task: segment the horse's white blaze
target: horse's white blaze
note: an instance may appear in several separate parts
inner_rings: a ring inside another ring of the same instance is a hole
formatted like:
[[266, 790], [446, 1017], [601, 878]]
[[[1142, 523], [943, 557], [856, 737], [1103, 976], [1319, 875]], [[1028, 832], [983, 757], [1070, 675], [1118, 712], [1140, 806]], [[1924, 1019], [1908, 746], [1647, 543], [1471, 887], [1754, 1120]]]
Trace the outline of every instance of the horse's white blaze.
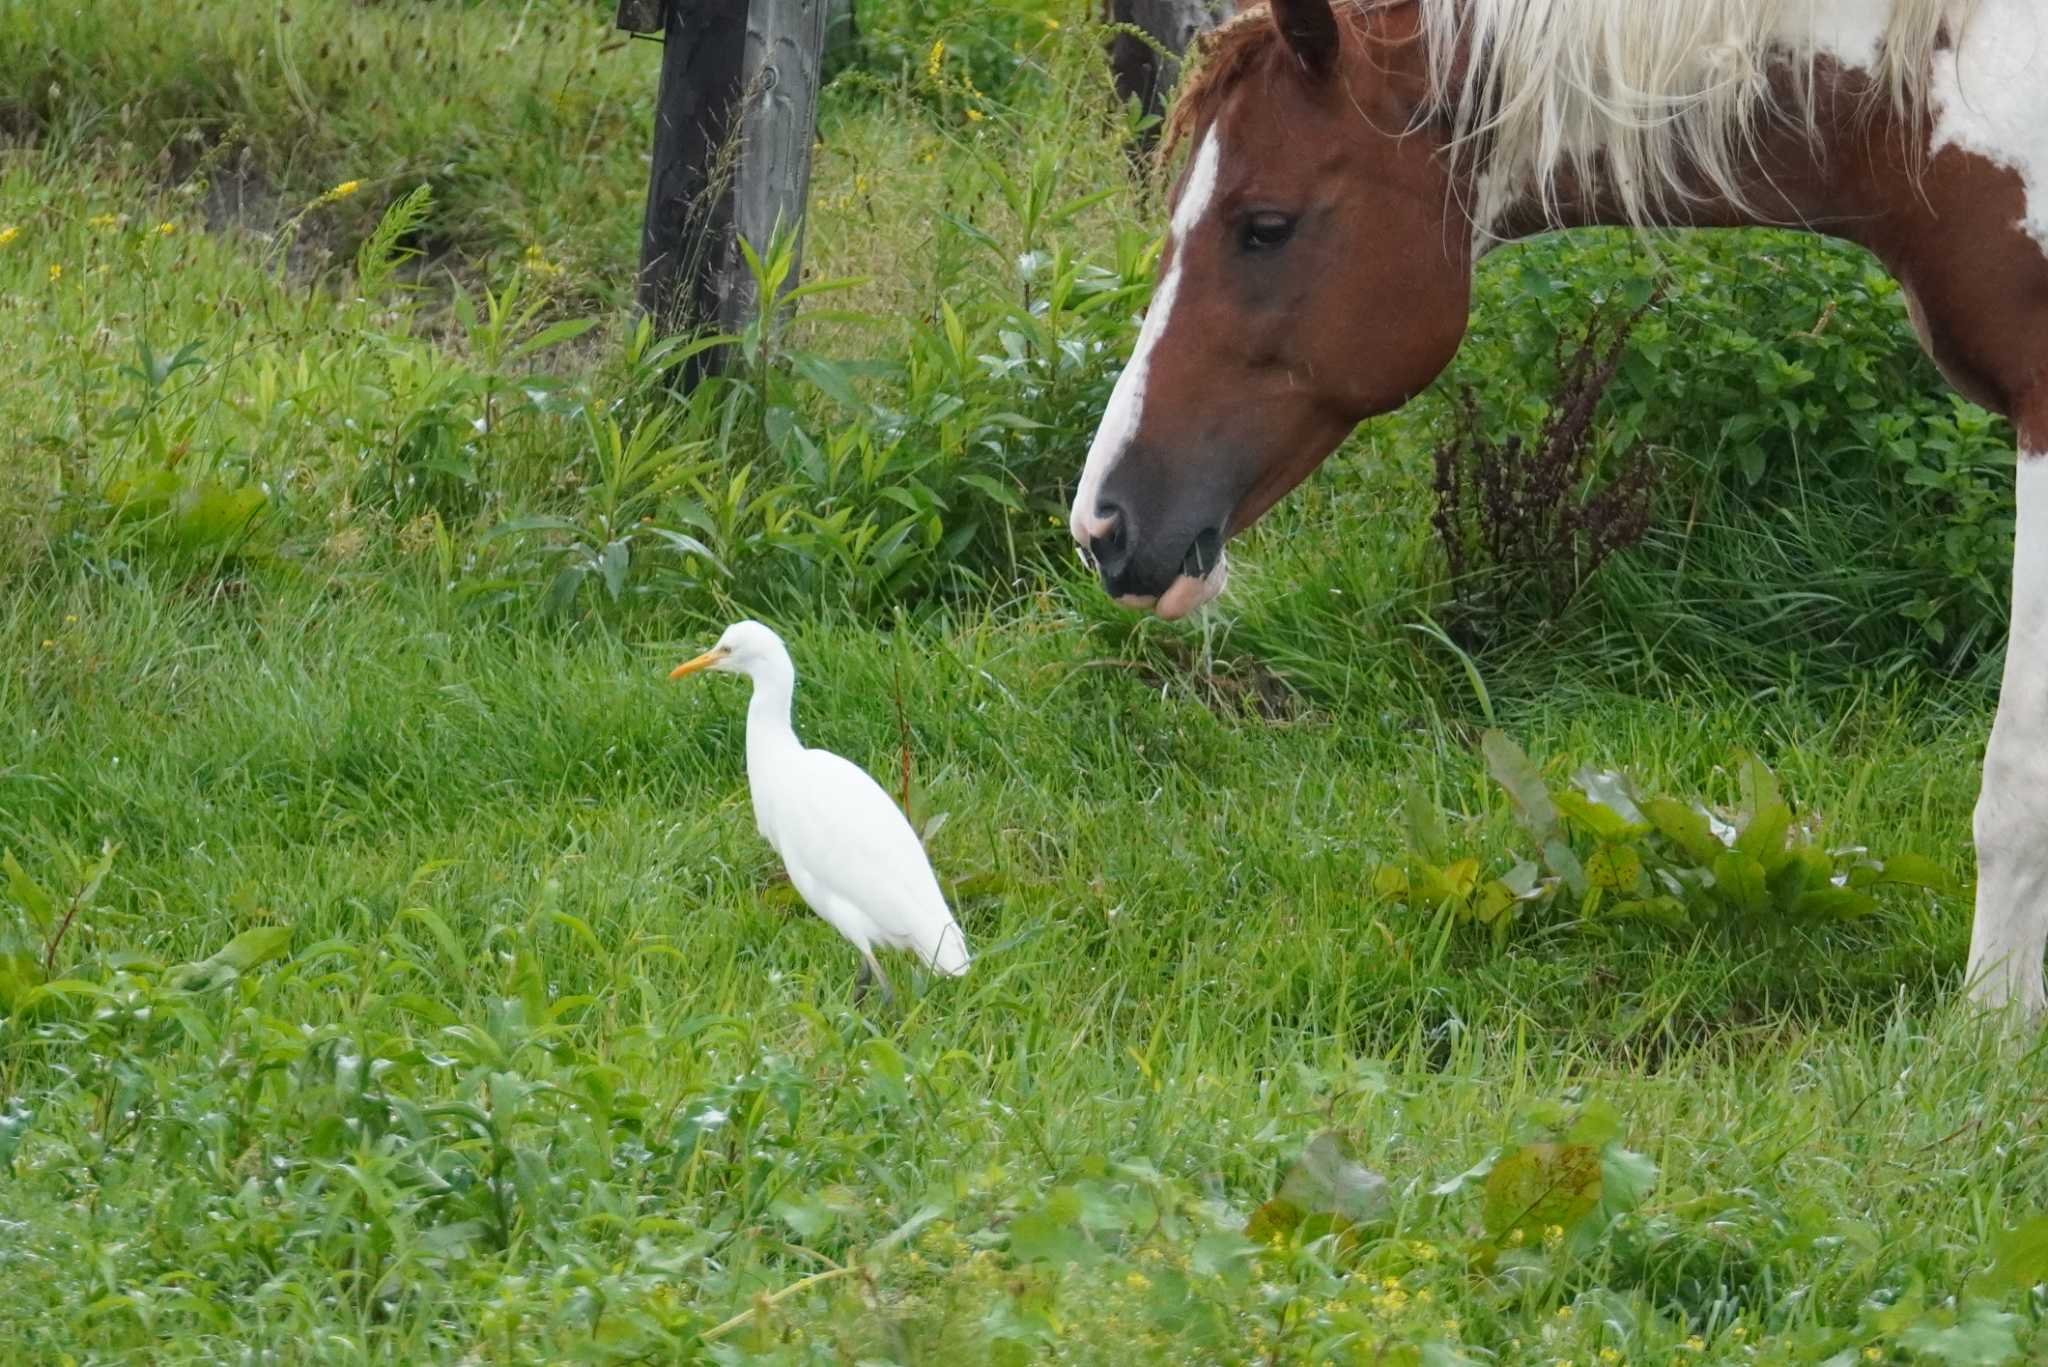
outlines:
[[1950, 146], [1982, 157], [2019, 175], [2026, 191], [2026, 210], [2019, 226], [2048, 251], [2048, 12], [2035, 0], [1981, 0], [1954, 48], [1936, 53], [1931, 94], [1938, 114], [1932, 147], [1935, 152]]
[[1998, 711], [1987, 748], [1975, 825], [1978, 859], [1977, 905], [1968, 966], [1971, 996], [1990, 1005], [2016, 1004], [2036, 1014], [2044, 1007], [2043, 954], [2048, 945], [2048, 454], [2022, 454], [2017, 477], [2017, 518], [2011, 626]]
[[1152, 355], [1166, 331], [1182, 273], [1181, 248], [1208, 211], [1214, 195], [1221, 152], [1221, 141], [1213, 128], [1206, 132], [1197, 148], [1180, 199], [1173, 214], [1165, 250], [1170, 256], [1167, 271], [1155, 290], [1131, 358], [1118, 379], [1088, 453], [1071, 511], [1070, 530], [1078, 543], [1087, 545], [1109, 525], [1096, 513], [1101, 486], [1135, 438], [1141, 424]]

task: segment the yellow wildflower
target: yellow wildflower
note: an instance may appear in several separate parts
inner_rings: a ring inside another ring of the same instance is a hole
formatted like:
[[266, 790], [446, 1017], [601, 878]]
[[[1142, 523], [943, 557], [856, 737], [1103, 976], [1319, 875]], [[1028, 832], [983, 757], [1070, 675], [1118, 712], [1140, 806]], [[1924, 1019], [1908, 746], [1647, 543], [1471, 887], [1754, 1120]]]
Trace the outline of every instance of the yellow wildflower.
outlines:
[[1525, 1242], [1525, 1232], [1522, 1228], [1518, 1227], [1511, 1231], [1507, 1241], [1510, 1246], [1519, 1246]]
[[1882, 1361], [1884, 1354], [1882, 1350], [1875, 1346], [1865, 1347], [1862, 1356], [1867, 1360], [1873, 1362]]
[[1133, 1270], [1124, 1279], [1126, 1286], [1135, 1291], [1142, 1291], [1150, 1287], [1151, 1282], [1143, 1273]]
[[1599, 1352], [1599, 1358], [1601, 1362], [1611, 1364], [1621, 1362], [1622, 1354], [1612, 1346], [1602, 1348]]
[[334, 186], [327, 194], [331, 200], [338, 200], [350, 197], [359, 191], [361, 187], [361, 181], [356, 179], [349, 179]]
[[111, 228], [117, 225], [119, 221], [118, 215], [111, 213], [104, 213], [92, 217], [87, 221], [89, 227], [99, 230]]
[[1562, 1305], [1557, 1308], [1556, 1317], [1560, 1319], [1570, 1318], [1572, 1314], [1572, 1307]]
[[1704, 1341], [1698, 1334], [1690, 1337], [1684, 1342], [1683, 1346], [1687, 1351], [1696, 1352], [1703, 1352], [1706, 1346]]
[[10, 244], [19, 237], [21, 231], [18, 226], [10, 225], [0, 229], [0, 247], [4, 247]]
[[1738, 1341], [1742, 1340], [1746, 1335], [1746, 1327], [1738, 1324], [1730, 1330], [1730, 1336], [1734, 1339]]
[[525, 251], [525, 267], [538, 274], [557, 276], [563, 274], [563, 268], [548, 258], [540, 244], [530, 244]]
[[946, 50], [946, 46], [943, 38], [935, 41], [928, 55], [926, 67], [928, 77], [936, 82], [939, 78]]
[[174, 234], [177, 230], [177, 224], [168, 220], [157, 224], [154, 230], [159, 236], [168, 236]]
[[53, 283], [60, 281], [64, 273], [64, 269], [62, 265], [53, 263], [48, 267], [48, 278]]
[[1553, 1248], [1563, 1241], [1564, 1231], [1560, 1225], [1552, 1224], [1546, 1227], [1543, 1236], [1543, 1242], [1546, 1248]]
[[1045, 26], [1048, 31], [1053, 31], [1061, 28], [1061, 23], [1057, 18], [1047, 17], [1043, 21]]
[[966, 118], [971, 122], [979, 122], [984, 120], [985, 116], [982, 112], [976, 109], [970, 108], [966, 111]]

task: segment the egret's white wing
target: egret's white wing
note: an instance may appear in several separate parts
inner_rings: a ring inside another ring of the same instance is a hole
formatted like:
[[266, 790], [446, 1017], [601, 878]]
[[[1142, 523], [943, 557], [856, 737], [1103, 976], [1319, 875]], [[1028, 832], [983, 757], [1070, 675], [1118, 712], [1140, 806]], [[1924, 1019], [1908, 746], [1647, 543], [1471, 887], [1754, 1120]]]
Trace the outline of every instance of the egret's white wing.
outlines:
[[932, 964], [946, 936], [961, 936], [923, 848], [898, 805], [866, 771], [842, 757], [819, 749], [805, 749], [789, 766], [775, 796], [771, 838], [793, 872], [797, 868], [824, 893], [850, 903], [872, 922], [877, 943], [913, 951]]

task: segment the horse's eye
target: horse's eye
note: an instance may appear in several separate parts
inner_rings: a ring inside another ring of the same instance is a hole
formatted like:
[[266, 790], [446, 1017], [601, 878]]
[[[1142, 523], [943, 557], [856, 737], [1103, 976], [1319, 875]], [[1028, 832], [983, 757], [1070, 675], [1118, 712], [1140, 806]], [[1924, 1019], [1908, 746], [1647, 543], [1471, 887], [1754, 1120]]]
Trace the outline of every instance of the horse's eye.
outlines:
[[1249, 251], [1263, 251], [1275, 249], [1285, 244], [1293, 235], [1296, 225], [1295, 217], [1277, 212], [1265, 211], [1252, 214], [1245, 220], [1242, 231], [1242, 246]]

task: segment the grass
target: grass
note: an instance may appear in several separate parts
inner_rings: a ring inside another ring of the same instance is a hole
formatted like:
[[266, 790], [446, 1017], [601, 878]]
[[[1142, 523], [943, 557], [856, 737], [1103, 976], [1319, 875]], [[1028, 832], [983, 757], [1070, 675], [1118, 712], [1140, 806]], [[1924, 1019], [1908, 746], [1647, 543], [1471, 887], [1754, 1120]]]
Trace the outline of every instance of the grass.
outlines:
[[[800, 524], [733, 535], [755, 576], [650, 572], [548, 612], [562, 558], [593, 526], [676, 513], [666, 478], [795, 480], [747, 428], [707, 451], [677, 440], [643, 483], [606, 476], [585, 417], [644, 403], [622, 317], [649, 71], [588, 6], [298, 7], [289, 26], [361, 56], [445, 46], [437, 105], [398, 67], [346, 81], [294, 44], [296, 80], [216, 80], [279, 61], [280, 12], [180, 0], [172, 23], [128, 24], [117, 7], [3, 12], [0, 320], [9, 336], [0, 417], [24, 442], [0, 479], [0, 844], [20, 865], [0, 901], [0, 1329], [19, 1362], [423, 1361], [1996, 1362], [2038, 1351], [2039, 1218], [2048, 1194], [2036, 1056], [1952, 1007], [1967, 934], [1968, 894], [1900, 895], [1855, 925], [1677, 932], [1542, 914], [1505, 943], [1374, 895], [1374, 869], [1404, 852], [1403, 779], [1419, 777], [1462, 847], [1501, 866], [1519, 837], [1474, 745], [1490, 720], [1552, 771], [1618, 765], [1650, 789], [1732, 803], [1738, 756], [1758, 751], [1831, 840], [1926, 855], [1960, 881], [1990, 699], [1978, 684], [1909, 671], [1857, 680], [1754, 647], [1723, 671], [1625, 616], [1583, 618], [1465, 665], [1432, 636], [1420, 426], [1377, 424], [1246, 543], [1229, 603], [1186, 628], [1125, 617], [1068, 565], [1029, 549], [974, 582], [916, 594], [820, 590]], [[828, 97], [810, 268], [869, 277], [852, 302], [899, 321], [1002, 292], [931, 219], [943, 207], [1010, 249], [1030, 239], [1115, 262], [1141, 209], [1135, 188], [1036, 226], [988, 172], [1060, 148], [1061, 199], [1122, 176], [1111, 114], [1033, 121], [1027, 100], [1079, 102], [1096, 61], [1082, 33], [980, 121], [915, 84], [850, 84]], [[901, 1011], [861, 1010], [848, 948], [793, 900], [746, 809], [740, 684], [663, 678], [741, 611], [770, 611], [794, 648], [800, 734], [893, 775], [900, 689], [931, 851], [980, 960], [960, 982], [898, 970]], [[398, 288], [365, 297], [346, 263], [379, 212], [420, 175], [437, 193]], [[220, 219], [181, 148], [267, 188], [262, 221]], [[457, 306], [450, 278], [541, 307], [508, 337]], [[516, 341], [581, 315], [599, 327], [513, 361]], [[1306, 1155], [1331, 1134], [1388, 1189]], [[161, 507], [113, 490], [171, 471]], [[1019, 387], [1051, 421], [1087, 402]], [[560, 105], [532, 92], [601, 60]], [[518, 524], [545, 515], [577, 530], [520, 538]], [[562, 402], [518, 402], [539, 369]], [[1510, 1210], [1529, 1174], [1568, 1176]]]

